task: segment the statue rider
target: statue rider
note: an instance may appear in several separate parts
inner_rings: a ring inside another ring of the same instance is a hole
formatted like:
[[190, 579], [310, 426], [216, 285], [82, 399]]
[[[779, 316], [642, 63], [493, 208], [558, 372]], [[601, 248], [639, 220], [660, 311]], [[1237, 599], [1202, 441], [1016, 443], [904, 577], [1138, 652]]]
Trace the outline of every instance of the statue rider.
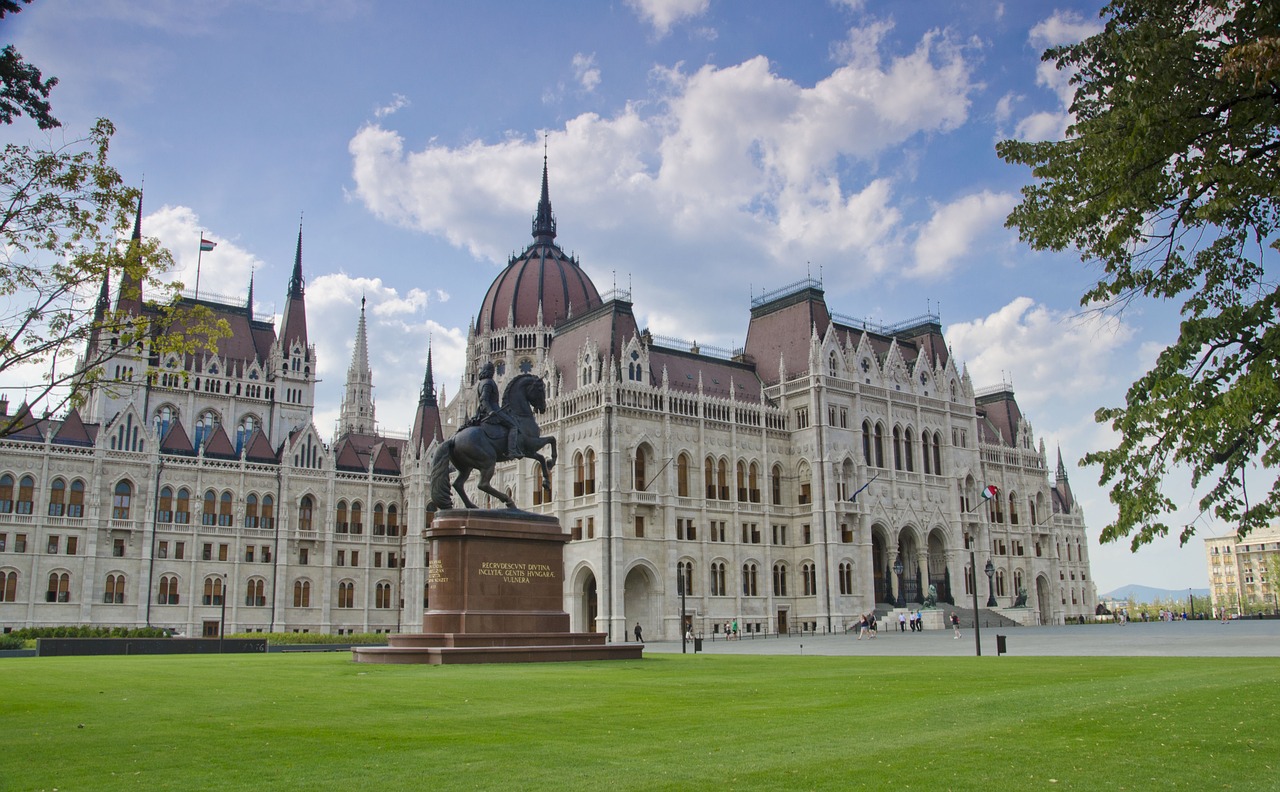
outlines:
[[473, 423], [497, 423], [507, 428], [508, 445], [507, 456], [513, 460], [522, 457], [518, 449], [519, 428], [517, 424], [499, 405], [498, 388], [493, 378], [495, 369], [493, 362], [486, 362], [481, 368], [477, 385], [478, 408]]

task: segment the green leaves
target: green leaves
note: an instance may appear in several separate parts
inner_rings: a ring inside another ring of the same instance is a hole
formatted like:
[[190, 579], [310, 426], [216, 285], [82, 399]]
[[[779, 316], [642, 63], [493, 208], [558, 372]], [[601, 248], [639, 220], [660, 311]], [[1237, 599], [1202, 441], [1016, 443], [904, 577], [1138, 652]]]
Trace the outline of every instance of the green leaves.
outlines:
[[[1250, 0], [1116, 0], [1104, 10], [1105, 30], [1083, 42], [1046, 51], [1045, 59], [1075, 71], [1074, 122], [1063, 142], [1002, 141], [996, 149], [1004, 160], [1029, 166], [1035, 179], [1006, 223], [1034, 248], [1059, 251], [1072, 247], [1101, 267], [1102, 277], [1082, 297], [1082, 304], [1118, 308], [1139, 297], [1181, 300], [1183, 320], [1177, 339], [1127, 392], [1124, 406], [1098, 410], [1097, 421], [1109, 423], [1121, 438], [1116, 448], [1088, 453], [1083, 462], [1101, 465], [1100, 483], [1110, 485], [1118, 517], [1102, 531], [1103, 542], [1130, 536], [1133, 550], [1172, 530], [1162, 519], [1178, 508], [1163, 483], [1172, 465], [1190, 469], [1200, 508], [1246, 531], [1280, 515], [1280, 485], [1249, 500], [1244, 470], [1273, 471], [1280, 460], [1280, 388], [1276, 369], [1280, 354], [1280, 307], [1277, 297], [1277, 202], [1280, 192], [1280, 6]], [[1179, 533], [1184, 544], [1194, 532], [1189, 526]]]

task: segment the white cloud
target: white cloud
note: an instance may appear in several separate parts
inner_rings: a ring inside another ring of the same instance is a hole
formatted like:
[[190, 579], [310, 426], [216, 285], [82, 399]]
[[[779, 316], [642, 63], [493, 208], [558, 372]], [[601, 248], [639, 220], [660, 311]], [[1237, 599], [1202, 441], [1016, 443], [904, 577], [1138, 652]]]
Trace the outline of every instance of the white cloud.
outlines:
[[389, 103], [375, 108], [374, 112], [375, 118], [383, 118], [392, 115], [401, 109], [410, 106], [410, 102], [407, 97], [398, 93], [394, 93], [392, 99]]
[[1092, 415], [1100, 395], [1112, 392], [1123, 385], [1116, 378], [1114, 359], [1118, 352], [1134, 335], [1134, 329], [1117, 319], [1093, 313], [1081, 315], [1055, 311], [1026, 297], [1018, 297], [987, 317], [948, 326], [946, 336], [956, 354], [968, 367], [976, 388], [1009, 381], [1016, 371], [1015, 392], [1024, 410], [1052, 402], [1057, 409]]
[[651, 26], [659, 37], [665, 36], [676, 23], [705, 14], [709, 7], [709, 0], [626, 0], [627, 4], [647, 23]]
[[[1015, 134], [1018, 138], [1030, 141], [1062, 139], [1073, 120], [1069, 108], [1075, 92], [1071, 80], [1075, 73], [1073, 69], [1059, 69], [1051, 62], [1040, 61], [1036, 68], [1036, 84], [1055, 93], [1058, 104], [1054, 110], [1036, 112], [1023, 119], [1016, 125]], [[1102, 31], [1101, 22], [1086, 19], [1072, 12], [1055, 11], [1053, 15], [1034, 26], [1029, 33], [1029, 44], [1039, 52], [1053, 46], [1074, 44]]]
[[595, 61], [595, 54], [587, 55], [576, 53], [571, 60], [576, 79], [585, 92], [591, 93], [602, 82], [601, 72]]
[[910, 272], [913, 276], [924, 278], [936, 278], [948, 273], [954, 261], [968, 253], [975, 241], [1001, 227], [1005, 218], [1017, 202], [1016, 196], [1008, 193], [995, 193], [985, 191], [965, 196], [954, 202], [938, 207], [933, 216], [918, 233], [915, 245], [915, 263]]
[[[257, 256], [239, 246], [234, 239], [229, 239], [203, 226], [194, 210], [188, 207], [167, 205], [150, 214], [144, 214], [142, 225], [143, 234], [160, 240], [174, 255], [175, 267], [162, 278], [167, 282], [181, 282], [187, 292], [195, 292], [198, 279], [199, 291], [202, 296], [222, 298], [229, 302], [246, 300], [251, 273], [263, 263]], [[217, 244], [213, 251], [201, 254], [199, 250], [201, 236]]]
[[[966, 122], [973, 84], [963, 50], [937, 31], [926, 34], [907, 54], [882, 57], [876, 49], [888, 27], [874, 25], [851, 32], [842, 63], [810, 87], [778, 75], [762, 55], [728, 67], [706, 65], [690, 73], [678, 67], [653, 70], [653, 101], [628, 105], [610, 117], [584, 112], [548, 134], [553, 204], [561, 221], [561, 242], [577, 251], [608, 250], [609, 261], [584, 259], [584, 264], [603, 292], [608, 273], [646, 273], [645, 285], [657, 293], [635, 295], [637, 305], [665, 303], [671, 315], [682, 317], [680, 327], [653, 327], [656, 333], [702, 338], [725, 347], [741, 341], [724, 336], [727, 328], [706, 329], [705, 291], [726, 304], [745, 298], [748, 286], [786, 283], [828, 263], [850, 278], [887, 270], [886, 264], [902, 255], [904, 216], [895, 201], [894, 174], [852, 179], [851, 169], [875, 172], [879, 156], [916, 137], [949, 132]], [[442, 236], [482, 260], [504, 263], [512, 245], [510, 229], [527, 223], [536, 204], [542, 135], [449, 147], [433, 141], [413, 152], [395, 130], [370, 123], [350, 140], [355, 195], [376, 215], [389, 222]], [[691, 276], [689, 262], [695, 262], [696, 289], [676, 287]], [[485, 269], [476, 276], [487, 283], [493, 271]], [[735, 283], [742, 293], [720, 287]], [[759, 261], [764, 250], [773, 260]]]

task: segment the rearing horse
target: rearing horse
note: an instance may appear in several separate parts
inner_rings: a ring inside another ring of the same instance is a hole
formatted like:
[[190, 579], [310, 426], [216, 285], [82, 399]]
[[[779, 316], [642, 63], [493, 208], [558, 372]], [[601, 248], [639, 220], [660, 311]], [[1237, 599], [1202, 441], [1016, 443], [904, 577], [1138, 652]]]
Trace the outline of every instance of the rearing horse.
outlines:
[[[493, 421], [465, 427], [440, 446], [432, 460], [430, 509], [454, 508], [449, 483], [450, 465], [458, 471], [451, 486], [468, 509], [477, 508], [467, 496], [464, 486], [472, 471], [480, 470], [478, 489], [500, 500], [510, 509], [518, 509], [511, 497], [489, 485], [497, 462], [508, 461], [507, 428]], [[521, 374], [510, 380], [505, 388], [502, 400], [503, 411], [519, 426], [518, 449], [521, 455], [534, 459], [540, 464], [543, 486], [550, 488], [549, 470], [557, 460], [557, 445], [555, 437], [542, 437], [533, 413], [545, 412], [545, 385], [541, 378], [531, 374]], [[552, 447], [549, 461], [537, 452], [548, 444]]]

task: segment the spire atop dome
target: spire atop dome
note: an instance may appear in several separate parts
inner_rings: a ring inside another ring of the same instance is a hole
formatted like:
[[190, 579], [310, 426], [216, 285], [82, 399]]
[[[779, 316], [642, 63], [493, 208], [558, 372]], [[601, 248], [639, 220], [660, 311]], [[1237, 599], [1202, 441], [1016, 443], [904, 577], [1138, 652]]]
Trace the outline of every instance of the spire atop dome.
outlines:
[[302, 274], [302, 224], [300, 220], [294, 266], [288, 289], [288, 296], [299, 298], [304, 295], [304, 280]]
[[556, 236], [556, 223], [549, 197], [548, 163], [544, 140], [544, 166], [542, 178], [541, 195], [536, 215], [533, 221], [532, 235], [537, 243], [551, 244]]
[[340, 418], [340, 433], [355, 432], [365, 434], [373, 433], [375, 425], [375, 408], [372, 396], [372, 374], [369, 366], [366, 321], [366, 300], [363, 296], [351, 361], [347, 376], [345, 393], [341, 407]]
[[423, 406], [436, 407], [438, 406], [433, 377], [432, 351], [429, 345], [428, 354], [428, 358], [422, 391], [421, 391], [419, 404]]

